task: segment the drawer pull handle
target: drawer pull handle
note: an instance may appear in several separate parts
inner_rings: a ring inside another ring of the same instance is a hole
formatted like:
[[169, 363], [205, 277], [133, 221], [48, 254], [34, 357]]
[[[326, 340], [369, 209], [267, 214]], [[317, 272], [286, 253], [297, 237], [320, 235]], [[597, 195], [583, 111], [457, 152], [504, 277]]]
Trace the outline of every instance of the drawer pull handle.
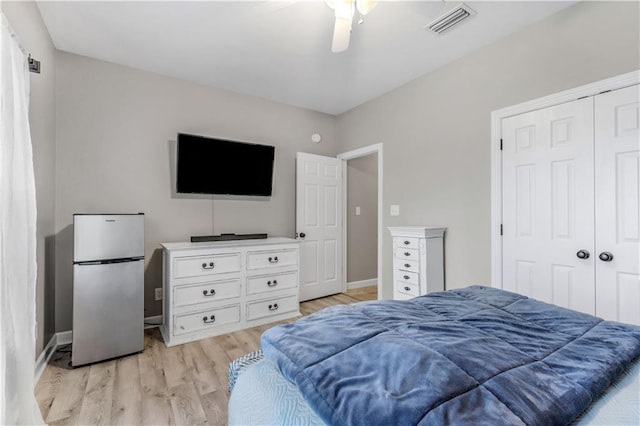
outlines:
[[404, 267], [409, 268], [411, 267], [411, 265], [407, 263], [406, 264], [405, 262]]
[[203, 318], [203, 322], [206, 324], [210, 324], [215, 322], [215, 315], [211, 315], [210, 317], [204, 316]]
[[278, 257], [276, 256], [274, 258], [270, 257], [269, 256], [268, 261], [273, 264], [278, 263]]
[[272, 305], [268, 305], [268, 309], [271, 311], [276, 311], [278, 309], [278, 305], [279, 304], [275, 303]]
[[408, 280], [410, 277], [411, 276], [405, 275], [402, 277], [406, 280]]
[[213, 262], [209, 262], [207, 265], [206, 261], [204, 264], [203, 262], [201, 266], [203, 270], [204, 269], [212, 269], [214, 268], [214, 264]]
[[409, 245], [410, 243], [410, 241], [405, 240], [404, 243], [405, 245]]
[[409, 256], [412, 254], [409, 252], [405, 252], [404, 255], [408, 257]]
[[278, 285], [277, 280], [273, 280], [272, 282], [271, 280], [267, 282], [268, 287], [274, 287]]
[[405, 286], [404, 289], [406, 291], [410, 291], [411, 289], [407, 286]]
[[216, 293], [214, 288], [210, 290], [205, 290], [203, 291], [203, 295], [207, 297], [215, 296]]

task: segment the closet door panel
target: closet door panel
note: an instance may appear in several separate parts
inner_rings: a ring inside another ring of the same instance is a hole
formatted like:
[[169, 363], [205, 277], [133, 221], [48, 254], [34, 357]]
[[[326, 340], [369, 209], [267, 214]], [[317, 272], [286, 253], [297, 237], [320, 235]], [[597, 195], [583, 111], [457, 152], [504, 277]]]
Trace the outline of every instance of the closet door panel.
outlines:
[[[596, 313], [603, 318], [640, 325], [640, 144], [640, 107], [639, 86], [626, 88], [595, 96], [595, 134], [596, 254]], [[605, 254], [602, 261], [598, 256], [602, 253], [611, 253], [612, 259], [607, 261]]]
[[593, 254], [594, 237], [593, 190], [593, 98], [588, 98], [507, 118], [502, 121], [503, 155], [503, 288], [554, 304], [593, 314], [595, 310], [594, 256], [584, 259], [577, 258], [578, 250], [587, 250]]

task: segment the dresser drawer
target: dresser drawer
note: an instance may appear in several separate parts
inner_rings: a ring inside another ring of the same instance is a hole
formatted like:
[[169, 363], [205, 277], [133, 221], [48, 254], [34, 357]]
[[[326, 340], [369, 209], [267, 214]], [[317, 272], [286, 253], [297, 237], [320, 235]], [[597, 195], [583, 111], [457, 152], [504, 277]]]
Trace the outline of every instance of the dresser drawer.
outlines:
[[397, 282], [395, 283], [396, 287], [396, 290], [400, 293], [411, 296], [412, 297], [416, 297], [420, 295], [419, 289], [419, 285], [406, 282]]
[[403, 259], [396, 259], [396, 268], [402, 270], [415, 272], [419, 272], [419, 265], [420, 265], [419, 261], [415, 260]]
[[184, 306], [193, 304], [202, 303], [228, 299], [236, 297], [240, 297], [240, 279], [234, 279], [232, 280], [204, 283], [193, 285], [182, 285], [174, 288], [174, 306]]
[[231, 306], [200, 311], [195, 313], [180, 315], [174, 317], [174, 334], [178, 335], [206, 329], [213, 328], [228, 324], [236, 323], [240, 322], [240, 305], [233, 305]]
[[183, 257], [178, 257], [174, 259], [173, 278], [181, 278], [203, 276], [233, 272], [239, 272], [241, 269], [241, 255], [238, 253], [233, 253], [229, 254], [219, 254], [203, 256]]
[[419, 259], [419, 250], [415, 249], [411, 249], [397, 246], [397, 249], [396, 254], [396, 258], [400, 260], [408, 259], [409, 260], [414, 260], [418, 261]]
[[275, 274], [259, 276], [252, 276], [247, 279], [247, 294], [255, 294], [286, 289], [290, 288], [294, 288], [298, 286], [297, 272], [290, 272], [288, 273]]
[[396, 270], [395, 273], [395, 280], [398, 281], [410, 283], [415, 285], [419, 285], [419, 273], [410, 272], [401, 270]]
[[262, 301], [247, 303], [247, 320], [253, 320], [265, 317], [278, 315], [284, 313], [298, 310], [299, 303], [297, 295], [291, 295], [278, 298], [273, 298]]
[[396, 244], [399, 249], [401, 248], [405, 248], [418, 249], [419, 247], [419, 238], [409, 237], [396, 237], [395, 240]]
[[247, 270], [253, 270], [267, 268], [287, 266], [297, 265], [298, 261], [297, 250], [292, 249], [290, 250], [281, 250], [259, 251], [247, 253]]

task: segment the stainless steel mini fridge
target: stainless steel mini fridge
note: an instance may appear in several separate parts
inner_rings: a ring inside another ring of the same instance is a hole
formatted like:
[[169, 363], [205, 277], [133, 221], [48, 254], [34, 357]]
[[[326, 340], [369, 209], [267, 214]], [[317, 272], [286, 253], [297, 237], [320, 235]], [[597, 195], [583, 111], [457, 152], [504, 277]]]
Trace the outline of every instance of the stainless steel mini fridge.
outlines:
[[77, 366], [142, 351], [144, 343], [144, 214], [74, 214], [73, 306], [72, 366]]

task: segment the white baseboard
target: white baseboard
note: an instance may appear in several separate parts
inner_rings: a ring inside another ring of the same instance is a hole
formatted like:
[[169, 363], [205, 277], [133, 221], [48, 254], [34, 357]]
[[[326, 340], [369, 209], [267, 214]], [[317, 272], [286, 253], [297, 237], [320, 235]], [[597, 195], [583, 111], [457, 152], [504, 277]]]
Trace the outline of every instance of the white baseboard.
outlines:
[[40, 378], [57, 347], [57, 334], [54, 334], [49, 341], [40, 354], [36, 360], [35, 367], [35, 383], [37, 383]]
[[145, 322], [144, 329], [146, 329], [158, 327], [162, 324], [163, 319], [163, 315], [155, 315], [157, 316], [145, 317], [144, 320], [144, 324]]
[[[35, 367], [35, 382], [37, 383], [54, 353], [59, 347], [72, 343], [72, 332], [70, 329], [69, 331], [59, 332], [53, 335], [36, 360]], [[162, 315], [155, 316], [144, 318], [145, 325], [145, 329], [157, 327], [162, 324]]]
[[352, 289], [378, 285], [378, 279], [376, 278], [372, 278], [372, 279], [357, 281], [347, 283], [347, 290], [351, 290]]

